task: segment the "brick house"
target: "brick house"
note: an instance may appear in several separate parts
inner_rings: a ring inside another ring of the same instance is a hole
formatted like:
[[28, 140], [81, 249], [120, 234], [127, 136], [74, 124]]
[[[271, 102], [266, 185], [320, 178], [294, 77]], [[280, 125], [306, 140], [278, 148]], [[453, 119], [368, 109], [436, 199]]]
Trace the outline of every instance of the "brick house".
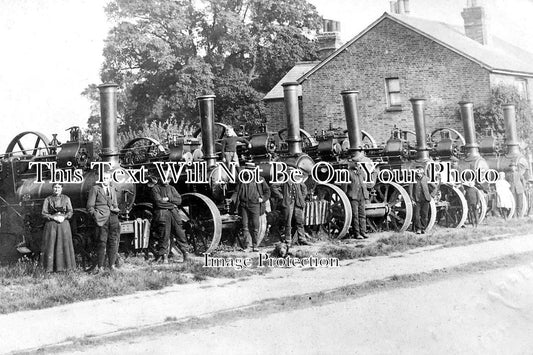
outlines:
[[[359, 90], [359, 116], [362, 121], [362, 128], [372, 134], [378, 142], [384, 142], [395, 125], [405, 129], [415, 129], [409, 99], [413, 97], [422, 97], [426, 99], [426, 118], [428, 133], [437, 127], [452, 127], [462, 132], [462, 125], [457, 114], [458, 102], [462, 100], [470, 100], [477, 106], [488, 104], [492, 87], [499, 83], [514, 84], [529, 99], [528, 90], [533, 83], [533, 55], [497, 38], [488, 36], [484, 9], [476, 5], [476, 1], [469, 1], [470, 7], [463, 10], [462, 15], [465, 21], [465, 28], [460, 28], [444, 23], [416, 18], [403, 13], [385, 13], [362, 32], [336, 50], [303, 74], [298, 79], [302, 89], [301, 104], [302, 127], [311, 133], [338, 127], [346, 127], [340, 92], [344, 90]], [[286, 126], [284, 112], [278, 108], [283, 96], [280, 85], [291, 78], [283, 78], [265, 97], [269, 129]]]

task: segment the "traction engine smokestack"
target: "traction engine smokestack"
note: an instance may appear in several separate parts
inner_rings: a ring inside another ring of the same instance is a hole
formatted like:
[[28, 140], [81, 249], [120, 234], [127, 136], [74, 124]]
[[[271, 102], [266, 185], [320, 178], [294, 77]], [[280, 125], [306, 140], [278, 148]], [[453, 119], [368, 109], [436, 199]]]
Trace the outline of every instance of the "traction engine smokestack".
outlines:
[[467, 157], [471, 157], [480, 156], [479, 150], [479, 146], [476, 141], [475, 128], [473, 110], [473, 103], [469, 102], [459, 102], [460, 108], [460, 112], [463, 124], [465, 136], [466, 146], [465, 144], [466, 153], [465, 151]]
[[296, 82], [287, 82], [282, 84], [284, 91], [284, 98], [286, 110], [287, 124], [287, 137], [286, 141], [288, 145], [289, 154], [294, 155], [302, 154], [302, 149], [300, 133], [299, 108], [298, 105], [298, 92], [297, 92], [299, 84]]
[[417, 98], [413, 98], [409, 100], [411, 102], [414, 116], [415, 129], [417, 145], [416, 144], [417, 154], [417, 160], [421, 161], [425, 161], [430, 160], [428, 148], [426, 138], [426, 128], [424, 112], [424, 103], [425, 99]]
[[516, 121], [516, 116], [515, 105], [511, 104], [502, 105], [504, 118], [506, 139], [507, 151], [507, 155], [520, 155], [519, 144], [517, 132]]
[[202, 150], [204, 155], [204, 159], [207, 163], [208, 169], [215, 166], [217, 157], [215, 151], [214, 126], [214, 103], [215, 95], [204, 95], [197, 98], [199, 109], [202, 138]]
[[118, 85], [114, 84], [103, 84], [98, 87], [100, 94], [101, 123], [102, 143], [101, 155], [103, 161], [111, 163], [112, 167], [115, 167], [119, 165], [119, 152], [117, 144], [117, 93]]
[[353, 157], [353, 158], [357, 160], [364, 156], [362, 149], [362, 139], [361, 128], [359, 122], [357, 107], [357, 99], [359, 92], [351, 90], [341, 91], [343, 101], [347, 125], [348, 137], [350, 145], [349, 150]]

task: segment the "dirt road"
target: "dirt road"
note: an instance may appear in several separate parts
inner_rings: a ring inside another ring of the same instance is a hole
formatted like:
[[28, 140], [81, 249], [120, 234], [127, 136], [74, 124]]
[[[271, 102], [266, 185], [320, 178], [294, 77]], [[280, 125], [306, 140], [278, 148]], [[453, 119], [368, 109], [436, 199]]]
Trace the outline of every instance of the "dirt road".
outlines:
[[276, 353], [308, 354], [325, 353], [396, 354], [401, 353], [448, 354], [452, 353], [485, 354], [531, 354], [533, 346], [533, 264], [529, 262], [523, 265], [477, 273], [416, 286], [395, 288], [361, 297], [292, 311], [251, 315], [251, 318], [215, 324], [204, 329], [172, 331], [145, 337], [126, 338], [117, 343], [79, 349], [77, 353], [106, 354], [112, 353], [141, 354], [151, 352], [159, 354], [188, 353], [208, 354], [213, 353], [267, 354]]

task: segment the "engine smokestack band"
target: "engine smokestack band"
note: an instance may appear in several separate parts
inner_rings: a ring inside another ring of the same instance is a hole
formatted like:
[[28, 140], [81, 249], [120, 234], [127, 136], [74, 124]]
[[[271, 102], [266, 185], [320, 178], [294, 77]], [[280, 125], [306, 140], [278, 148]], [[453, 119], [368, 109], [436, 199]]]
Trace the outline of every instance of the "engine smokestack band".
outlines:
[[357, 104], [357, 100], [359, 93], [358, 91], [351, 90], [341, 91], [343, 101], [347, 125], [348, 137], [350, 145], [349, 150], [353, 155], [353, 158], [357, 158], [363, 155], [362, 149], [362, 138], [361, 129], [358, 116]]
[[217, 156], [215, 150], [214, 125], [214, 103], [215, 95], [204, 95], [196, 98], [198, 102], [202, 137], [202, 151], [204, 155], [204, 159], [207, 163], [207, 167], [210, 168], [216, 166], [216, 162]]
[[519, 144], [517, 132], [516, 121], [516, 115], [515, 106], [512, 104], [506, 104], [502, 105], [504, 118], [506, 139], [506, 144], [508, 148], [507, 154], [514, 155], [520, 155]]
[[475, 127], [473, 111], [473, 103], [464, 101], [459, 102], [460, 108], [460, 112], [463, 124], [466, 144], [465, 147], [466, 151], [465, 152], [467, 156], [471, 157], [476, 156], [480, 156], [479, 151], [479, 145], [477, 144], [475, 132]]
[[302, 153], [301, 139], [300, 134], [300, 128], [298, 100], [298, 88], [299, 84], [296, 82], [287, 82], [282, 84], [284, 92], [284, 98], [286, 110], [287, 124], [287, 142], [290, 155], [297, 155]]
[[426, 161], [430, 159], [429, 154], [429, 150], [427, 145], [426, 136], [426, 128], [424, 112], [424, 105], [425, 99], [419, 98], [413, 98], [409, 100], [411, 102], [413, 111], [415, 128], [416, 139], [417, 143], [416, 147], [417, 151], [417, 160]]
[[101, 125], [102, 141], [101, 157], [103, 161], [111, 163], [112, 167], [115, 167], [119, 165], [119, 152], [117, 144], [117, 93], [118, 85], [109, 83], [98, 86], [100, 93]]

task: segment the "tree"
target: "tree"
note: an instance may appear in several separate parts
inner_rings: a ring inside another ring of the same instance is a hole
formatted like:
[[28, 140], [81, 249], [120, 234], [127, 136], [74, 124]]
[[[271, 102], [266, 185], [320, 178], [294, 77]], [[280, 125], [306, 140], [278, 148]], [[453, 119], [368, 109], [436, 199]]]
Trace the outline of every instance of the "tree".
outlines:
[[475, 124], [477, 132], [483, 132], [491, 129], [495, 135], [502, 140], [505, 136], [505, 126], [502, 106], [505, 104], [514, 104], [516, 109], [517, 129], [519, 137], [526, 143], [531, 146], [533, 135], [532, 108], [527, 99], [518, 90], [515, 86], [501, 84], [492, 88], [490, 101], [489, 105], [475, 108], [474, 113]]
[[[250, 128], [256, 128], [263, 122], [261, 98], [297, 61], [316, 59], [316, 52], [312, 36], [320, 26], [320, 19], [314, 7], [304, 0], [166, 0], [153, 1], [135, 0], [114, 0], [106, 8], [106, 14], [116, 23], [106, 39], [102, 75], [103, 82], [115, 82], [123, 88], [120, 111], [124, 125], [123, 130], [137, 130], [154, 122], [182, 122], [186, 124], [197, 121], [196, 96], [213, 93], [218, 96], [215, 104], [217, 119], [235, 125], [247, 123]], [[86, 89], [86, 96], [94, 101], [94, 85]], [[92, 114], [89, 122], [90, 130], [94, 131], [96, 114]]]

